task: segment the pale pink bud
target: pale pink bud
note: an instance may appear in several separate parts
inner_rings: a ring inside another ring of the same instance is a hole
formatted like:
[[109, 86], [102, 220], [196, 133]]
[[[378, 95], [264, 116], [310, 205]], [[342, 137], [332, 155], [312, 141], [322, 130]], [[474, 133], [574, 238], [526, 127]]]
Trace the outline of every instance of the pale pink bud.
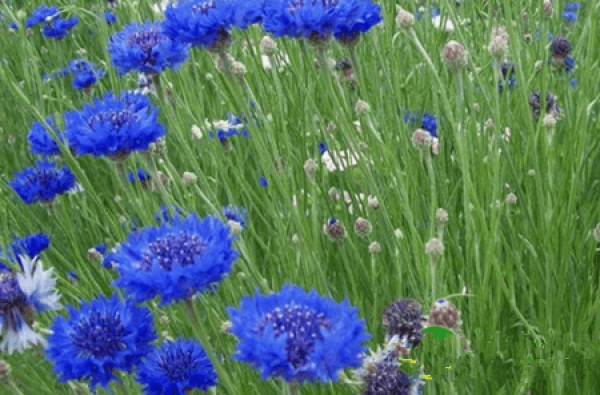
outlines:
[[443, 54], [443, 59], [447, 66], [453, 71], [457, 71], [467, 66], [466, 50], [462, 44], [456, 41], [452, 40], [447, 43], [444, 47]]

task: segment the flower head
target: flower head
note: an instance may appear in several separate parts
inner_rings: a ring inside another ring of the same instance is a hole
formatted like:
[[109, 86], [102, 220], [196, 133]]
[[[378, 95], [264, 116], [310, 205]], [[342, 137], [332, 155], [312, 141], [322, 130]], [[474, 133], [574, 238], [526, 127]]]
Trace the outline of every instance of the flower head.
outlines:
[[190, 44], [194, 47], [205, 47], [217, 51], [222, 51], [229, 45], [231, 38], [230, 32], [234, 27], [243, 29], [262, 20], [262, 7], [258, 0], [183, 0], [175, 4], [169, 4], [165, 11], [165, 20], [163, 24], [164, 31], [171, 39]]
[[110, 25], [116, 23], [117, 19], [116, 15], [112, 12], [112, 11], [108, 10], [104, 12], [104, 18], [107, 24]]
[[131, 234], [126, 242], [121, 243], [120, 247], [112, 257], [112, 260], [117, 262], [120, 276], [114, 283], [136, 302], [142, 302], [160, 296], [162, 305], [189, 298], [195, 293], [204, 291], [216, 285], [231, 269], [232, 264], [238, 256], [238, 252], [232, 248], [233, 239], [229, 233], [229, 227], [216, 218], [208, 216], [201, 220], [195, 213], [184, 219], [177, 216], [169, 223], [162, 223], [160, 227], [148, 227]]
[[67, 166], [60, 168], [56, 168], [56, 163], [46, 160], [41, 160], [36, 162], [36, 167], [27, 167], [23, 171], [15, 173], [15, 178], [9, 184], [26, 204], [31, 204], [39, 202], [48, 203], [52, 201], [58, 195], [62, 194], [75, 186], [75, 176]]
[[173, 40], [162, 32], [160, 23], [152, 23], [148, 21], [143, 24], [133, 23], [126, 25], [122, 31], [113, 35], [109, 40], [108, 49], [113, 64], [119, 73], [125, 74], [132, 70], [144, 73], [159, 74], [167, 68], [176, 69], [188, 58], [189, 45], [182, 42]]
[[127, 177], [129, 182], [133, 184], [138, 182], [139, 181], [142, 185], [146, 185], [147, 183], [151, 178], [151, 176], [145, 169], [141, 168], [137, 168], [135, 173], [131, 171], [129, 171]]
[[438, 299], [432, 307], [429, 313], [428, 318], [428, 323], [432, 325], [445, 327], [449, 329], [458, 329], [461, 323], [460, 318], [460, 313], [452, 303], [445, 299]]
[[[32, 258], [37, 257], [40, 253], [48, 248], [50, 244], [50, 238], [44, 233], [37, 233], [35, 234], [31, 234], [21, 238], [14, 236], [6, 255], [6, 258], [12, 261], [16, 261], [21, 265], [21, 256]], [[0, 248], [0, 259], [4, 255]]]
[[218, 376], [202, 345], [195, 341], [181, 338], [174, 341], [167, 341], [147, 356], [142, 364], [137, 369], [137, 381], [142, 384], [146, 395], [185, 395], [189, 391], [196, 388], [205, 391], [216, 385], [216, 381]]
[[[540, 92], [535, 91], [537, 92], [533, 92], [529, 98], [528, 102], [532, 110], [532, 116], [535, 121], [538, 121], [541, 111], [541, 97]], [[546, 109], [545, 114], [551, 114], [556, 117], [561, 114], [561, 109], [558, 105], [556, 97], [550, 92], [547, 92], [546, 99]]]
[[287, 285], [278, 293], [265, 296], [257, 293], [252, 298], [247, 296], [243, 298], [239, 309], [228, 308], [230, 319], [233, 325], [230, 331], [239, 339], [235, 358], [251, 364], [261, 371], [263, 379], [272, 376], [281, 377], [287, 381], [296, 380], [300, 382], [319, 380], [323, 382], [336, 381], [339, 370], [349, 367], [355, 368], [361, 365], [361, 354], [367, 350], [362, 344], [370, 337], [365, 328], [364, 320], [357, 318], [357, 309], [350, 307], [347, 301], [337, 304], [333, 299], [320, 296], [314, 290], [309, 293], [296, 286]]
[[26, 21], [26, 28], [32, 28], [37, 25], [46, 22], [47, 19], [59, 14], [59, 9], [54, 6], [49, 7], [43, 4], [38, 7]]
[[87, 89], [98, 81], [104, 75], [104, 71], [102, 68], [96, 69], [93, 63], [91, 63], [84, 59], [75, 59], [69, 62], [69, 68], [73, 74], [73, 79], [72, 84], [74, 88], [79, 89]]
[[71, 146], [75, 151], [77, 155], [93, 154], [95, 156], [124, 157], [135, 151], [144, 151], [148, 149], [150, 144], [166, 134], [164, 128], [157, 120], [158, 109], [153, 107], [145, 96], [136, 94], [126, 93], [117, 98], [110, 91], [102, 98], [96, 98], [92, 104], [86, 104], [82, 110], [70, 112], [65, 115], [66, 121], [66, 129], [65, 133]]
[[43, 27], [43, 33], [45, 37], [49, 38], [53, 38], [59, 40], [65, 36], [78, 24], [79, 20], [76, 16], [69, 19], [63, 19], [59, 16], [54, 18]]
[[223, 214], [227, 221], [234, 221], [238, 223], [242, 228], [245, 226], [245, 221], [248, 216], [247, 210], [242, 207], [236, 207], [228, 206], [223, 208]]
[[393, 353], [388, 353], [382, 360], [373, 365], [373, 372], [366, 377], [366, 386], [364, 395], [406, 395], [419, 394], [421, 390], [422, 384], [421, 380], [416, 377], [410, 377], [403, 371], [399, 369], [399, 361], [397, 356]]
[[466, 51], [463, 45], [456, 41], [452, 40], [447, 43], [444, 47], [443, 52], [443, 59], [447, 66], [453, 71], [457, 71], [462, 69], [467, 66], [467, 58]]
[[59, 144], [55, 141], [64, 141], [63, 135], [56, 124], [54, 116], [50, 116], [45, 119], [46, 126], [40, 122], [34, 122], [28, 136], [28, 140], [30, 147], [30, 152], [33, 154], [50, 156], [51, 155], [59, 155], [60, 151]]
[[569, 55], [571, 50], [571, 46], [567, 38], [561, 35], [557, 35], [554, 39], [550, 47], [553, 58], [564, 59]]
[[151, 342], [157, 338], [150, 311], [144, 307], [136, 307], [132, 301], [120, 301], [116, 294], [109, 299], [102, 296], [87, 303], [83, 301], [78, 311], [72, 305], [67, 306], [70, 318], [56, 317], [51, 329], [53, 333], [49, 338], [49, 345], [46, 351], [47, 360], [51, 361], [54, 366], [53, 372], [59, 376], [59, 382], [65, 382], [69, 380], [89, 380], [93, 391], [98, 384], [107, 388], [110, 381], [117, 380], [115, 373], [119, 370], [131, 373], [133, 367], [140, 363], [141, 359], [152, 351]]
[[36, 259], [31, 259], [26, 256], [21, 256], [20, 261], [23, 270], [17, 273], [6, 267], [0, 269], [0, 334], [3, 339], [0, 345], [0, 351], [6, 351], [10, 354], [16, 350], [21, 352], [33, 345], [46, 343], [44, 339], [31, 328], [37, 314], [50, 310], [57, 310], [61, 307], [58, 301], [60, 297], [55, 289], [56, 280], [52, 276], [52, 269], [44, 271], [42, 262]]
[[381, 7], [368, 0], [266, 0], [265, 7], [264, 28], [266, 32], [270, 32], [276, 37], [286, 36], [294, 38], [311, 38], [313, 41], [327, 39], [333, 35], [337, 39], [343, 41], [351, 41], [357, 38], [382, 20], [381, 13]]
[[423, 335], [419, 332], [423, 327], [422, 322], [424, 318], [422, 314], [422, 307], [415, 301], [411, 299], [400, 299], [389, 306], [385, 309], [382, 315], [382, 323], [387, 329], [386, 338], [390, 339], [397, 336], [405, 342], [407, 347], [417, 347]]

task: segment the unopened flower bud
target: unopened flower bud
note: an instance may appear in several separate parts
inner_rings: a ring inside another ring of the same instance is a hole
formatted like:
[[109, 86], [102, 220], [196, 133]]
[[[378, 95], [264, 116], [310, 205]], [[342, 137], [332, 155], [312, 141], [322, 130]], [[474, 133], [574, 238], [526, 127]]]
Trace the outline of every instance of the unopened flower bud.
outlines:
[[507, 204], [508, 203], [513, 205], [517, 203], [517, 198], [515, 194], [513, 193], [509, 193], [506, 197]]
[[240, 223], [236, 221], [232, 220], [228, 220], [227, 223], [228, 227], [229, 225], [231, 235], [232, 235], [236, 236], [241, 234], [242, 232], [242, 227]]
[[355, 110], [358, 115], [361, 115], [370, 110], [370, 108], [369, 104], [362, 100], [358, 100], [355, 106]]
[[552, 16], [553, 10], [553, 5], [551, 1], [547, 0], [545, 0], [543, 4], [543, 11], [544, 15], [546, 18], [550, 18]]
[[427, 131], [423, 129], [419, 128], [420, 129], [415, 130], [413, 134], [412, 139], [413, 145], [417, 148], [424, 150], [432, 146], [432, 138], [431, 134]]
[[441, 326], [450, 329], [458, 328], [460, 325], [460, 313], [452, 303], [444, 299], [439, 299], [432, 307], [428, 316], [427, 322], [433, 326]]
[[277, 45], [275, 41], [269, 36], [265, 36], [261, 39], [260, 46], [261, 53], [267, 56], [272, 56], [274, 55], [277, 48]]
[[453, 71], [458, 71], [462, 69], [467, 66], [467, 62], [466, 51], [463, 45], [456, 41], [452, 40], [447, 43], [444, 47], [443, 52], [443, 59], [447, 66]]
[[184, 172], [181, 177], [183, 184], [187, 185], [190, 184], [196, 183], [196, 182], [198, 178], [196, 174], [191, 172]]
[[398, 239], [404, 239], [404, 235], [401, 229], [396, 229], [394, 232], [395, 237]]
[[427, 255], [433, 258], [438, 258], [443, 254], [444, 248], [444, 247], [441, 241], [437, 238], [431, 238], [427, 243], [425, 247], [425, 251]]
[[367, 199], [367, 203], [369, 208], [375, 210], [379, 209], [380, 205], [378, 198], [370, 195]]
[[443, 225], [448, 222], [449, 216], [447, 211], [442, 208], [439, 208], [436, 213], [436, 221], [438, 224]]
[[403, 9], [400, 9], [396, 17], [396, 23], [398, 27], [405, 29], [410, 29], [414, 25], [415, 19], [414, 15], [411, 13]]
[[503, 26], [492, 27], [491, 37], [491, 41], [488, 47], [488, 49], [491, 55], [499, 60], [503, 59], [506, 54], [508, 50], [508, 34]]
[[366, 219], [359, 217], [355, 222], [354, 227], [356, 234], [360, 237], [365, 237], [369, 235], [372, 231], [372, 226], [370, 222]]
[[304, 170], [308, 177], [312, 176], [315, 173], [318, 168], [318, 164], [317, 163], [314, 159], [310, 158], [311, 159], [306, 160], [304, 166]]
[[369, 252], [373, 254], [378, 253], [381, 251], [381, 247], [379, 243], [375, 241], [369, 245]]

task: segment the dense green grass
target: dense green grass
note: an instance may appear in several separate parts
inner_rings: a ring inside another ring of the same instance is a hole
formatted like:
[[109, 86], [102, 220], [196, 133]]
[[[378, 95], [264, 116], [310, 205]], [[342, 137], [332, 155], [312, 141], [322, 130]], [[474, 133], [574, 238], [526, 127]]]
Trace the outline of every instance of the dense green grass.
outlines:
[[[166, 72], [162, 77], [162, 88], [172, 83], [173, 103], [163, 93], [155, 101], [168, 132], [166, 153], [150, 157], [153, 165], [171, 178], [170, 186], [151, 191], [121, 182], [110, 161], [62, 154], [86, 192], [59, 198], [52, 212], [41, 206], [25, 206], [6, 183], [15, 171], [35, 161], [28, 152], [27, 133], [33, 121], [82, 106], [88, 98], [71, 87], [69, 77], [44, 84], [41, 75], [62, 68], [84, 48], [90, 61], [104, 63], [109, 75], [93, 88], [92, 96], [136, 88], [136, 76], [118, 77], [105, 50], [109, 36], [128, 22], [156, 17], [146, 1], [136, 5], [120, 0], [117, 26], [108, 26], [99, 18], [98, 4], [81, 0], [61, 3], [82, 20], [72, 35], [60, 41], [46, 40], [36, 28], [32, 35], [0, 29], [1, 64], [0, 73], [0, 212], [2, 245], [13, 235], [43, 231], [51, 236], [51, 247], [41, 255], [46, 265], [54, 266], [64, 304], [113, 292], [110, 283], [116, 275], [87, 257], [87, 249], [106, 240], [110, 246], [125, 239], [134, 217], [146, 226], [154, 223], [153, 214], [161, 204], [177, 204], [188, 213], [210, 214], [231, 203], [248, 208], [249, 224], [236, 246], [242, 252], [232, 273], [214, 294], [202, 295], [195, 304], [197, 321], [188, 316], [182, 304], [154, 310], [158, 330], [173, 336], [193, 336], [203, 341], [221, 378], [215, 394], [280, 394], [287, 389], [277, 381], [261, 381], [257, 371], [228, 357], [235, 351], [235, 339], [221, 332], [226, 306], [237, 306], [241, 297], [257, 289], [278, 291], [284, 283], [292, 282], [358, 306], [373, 336], [370, 347], [383, 343], [382, 309], [400, 297], [415, 297], [427, 310], [435, 299], [448, 295], [462, 313], [464, 335], [471, 341], [472, 353], [457, 360], [451, 343], [425, 339], [415, 352], [433, 379], [427, 381], [424, 394], [525, 394], [530, 387], [533, 394], [595, 394], [600, 383], [596, 370], [600, 361], [599, 264], [592, 228], [600, 221], [600, 122], [597, 118], [600, 78], [600, 8], [586, 1], [575, 25], [567, 28], [559, 17], [563, 2], [555, 2], [555, 16], [547, 21], [538, 10], [542, 2], [509, 0], [485, 7], [478, 1], [465, 0], [459, 15], [472, 21], [449, 34], [437, 30], [427, 21], [417, 21], [413, 31], [429, 58], [419, 50], [410, 34], [395, 27], [395, 3], [384, 2], [385, 22], [362, 38], [356, 53], [358, 82], [356, 90], [314, 67], [315, 50], [293, 40], [278, 40], [279, 48], [290, 57], [290, 66], [279, 73], [264, 71], [259, 56], [242, 50], [243, 39], [257, 46], [264, 33], [258, 27], [234, 34], [232, 55], [247, 66], [244, 84], [217, 71], [210, 54], [197, 50], [178, 73]], [[13, 384], [0, 387], [0, 394], [71, 394], [80, 393], [65, 384], [58, 384], [40, 349], [3, 357], [12, 367]], [[191, 125], [255, 110], [259, 125], [250, 127], [250, 139], [235, 139], [228, 154], [215, 139], [193, 140]], [[494, 16], [510, 33], [509, 59], [516, 63], [518, 86], [499, 95], [487, 46]], [[306, 159], [318, 157], [318, 143], [322, 140], [334, 151], [366, 143], [365, 159], [348, 171], [329, 173], [321, 166], [312, 182], [302, 169]], [[437, 114], [441, 148], [429, 169], [425, 156], [410, 143], [413, 130], [402, 121], [406, 109]], [[554, 73], [548, 66], [547, 32], [568, 34], [577, 63], [578, 88], [570, 88], [570, 78]], [[553, 91], [564, 111], [550, 144], [544, 125], [532, 122], [527, 100], [532, 90]], [[442, 47], [451, 38], [464, 44], [469, 53], [469, 69], [462, 72], [463, 101], [455, 77], [441, 61]], [[444, 255], [434, 267], [425, 252], [425, 243], [437, 234], [435, 212], [439, 206], [447, 210], [450, 218], [444, 230]], [[332, 200], [327, 193], [330, 188], [379, 197], [379, 210], [357, 207], [351, 215], [345, 202]], [[303, 385], [300, 394], [357, 394], [361, 391], [342, 382], [329, 385]], [[322, 232], [322, 226], [332, 215], [344, 224], [350, 236], [341, 243], [332, 243]], [[368, 240], [359, 239], [351, 229], [358, 216], [370, 219], [374, 229]], [[125, 387], [112, 386], [117, 394], [139, 394], [140, 388], [131, 377], [124, 377]], [[40, 3], [36, 0], [25, 5], [1, 6], [4, 15], [24, 10], [27, 15]], [[358, 98], [370, 103], [371, 111], [359, 116], [353, 111]], [[185, 170], [199, 176], [196, 185], [184, 185], [179, 178]], [[125, 163], [130, 170], [147, 162], [136, 154]], [[523, 36], [539, 28], [541, 39], [527, 43]], [[329, 51], [337, 58], [351, 56], [336, 44]], [[381, 243], [381, 253], [369, 254], [370, 241]], [[42, 328], [50, 325], [52, 314], [38, 317]], [[504, 202], [510, 191], [517, 196], [516, 206]], [[73, 269], [80, 281], [72, 284], [66, 274]], [[529, 12], [529, 31], [523, 26], [521, 14]], [[269, 180], [268, 188], [259, 188], [260, 174]], [[287, 161], [284, 170], [274, 168], [281, 156]], [[501, 138], [507, 126], [511, 131], [510, 142]], [[325, 131], [329, 122], [336, 122], [333, 135]], [[447, 0], [441, 1], [442, 13], [451, 10]], [[483, 126], [491, 117], [494, 127], [484, 131]], [[538, 59], [545, 63], [538, 73], [534, 68]], [[360, 120], [362, 133], [357, 132], [352, 122]], [[256, 100], [257, 110], [250, 109], [249, 99]], [[414, 4], [403, 2], [404, 8], [414, 11]]]

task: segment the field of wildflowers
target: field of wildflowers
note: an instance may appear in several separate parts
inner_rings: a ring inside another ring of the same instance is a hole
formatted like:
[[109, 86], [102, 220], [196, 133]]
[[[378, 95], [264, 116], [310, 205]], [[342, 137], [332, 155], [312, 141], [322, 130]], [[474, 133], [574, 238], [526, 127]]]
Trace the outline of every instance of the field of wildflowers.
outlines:
[[[0, 395], [178, 395], [199, 393], [237, 395], [599, 394], [600, 342], [600, 6], [596, 1], [525, 0], [182, 0], [156, 2], [139, 0], [58, 0], [50, 4], [6, 0], [0, 6]], [[442, 342], [425, 332], [442, 327], [449, 333]]]

